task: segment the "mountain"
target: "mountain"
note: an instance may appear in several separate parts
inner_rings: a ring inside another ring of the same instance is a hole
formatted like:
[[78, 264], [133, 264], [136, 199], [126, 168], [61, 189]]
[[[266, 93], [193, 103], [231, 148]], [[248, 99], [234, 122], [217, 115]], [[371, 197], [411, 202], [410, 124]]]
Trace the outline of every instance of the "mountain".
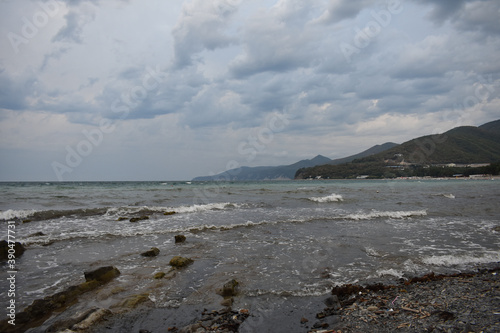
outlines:
[[[492, 163], [500, 161], [500, 119], [478, 127], [470, 126], [463, 126], [452, 129], [442, 134], [422, 136], [386, 150], [380, 153], [356, 159], [350, 163], [337, 165], [329, 164], [297, 170], [296, 178], [314, 178], [320, 176], [326, 178], [353, 178], [364, 175], [374, 178], [389, 178], [399, 176], [425, 175], [424, 167], [434, 174], [444, 174], [435, 170], [431, 170], [433, 166], [449, 164], [463, 164]], [[448, 168], [449, 173], [455, 170]]]
[[192, 181], [242, 180], [262, 180], [285, 179], [293, 179], [297, 171], [302, 168], [314, 167], [314, 166], [326, 164], [339, 164], [352, 161], [357, 158], [361, 158], [372, 154], [377, 153], [395, 146], [395, 143], [386, 143], [381, 145], [377, 145], [357, 154], [344, 158], [333, 160], [321, 155], [319, 155], [309, 160], [308, 159], [300, 161], [290, 165], [251, 167], [242, 167], [234, 169], [212, 176], [195, 177]]
[[390, 142], [388, 142], [381, 145], [376, 145], [360, 153], [343, 158], [333, 160], [326, 164], [336, 165], [350, 162], [354, 160], [382, 152], [387, 150], [396, 146], [398, 146], [398, 144]]
[[291, 165], [271, 166], [249, 167], [244, 166], [239, 168], [229, 170], [225, 172], [212, 176], [203, 176], [194, 178], [193, 181], [207, 181], [236, 180], [260, 180], [283, 179], [292, 179], [298, 169], [303, 168], [310, 167], [331, 162], [329, 158], [319, 155], [312, 159], [302, 160]]

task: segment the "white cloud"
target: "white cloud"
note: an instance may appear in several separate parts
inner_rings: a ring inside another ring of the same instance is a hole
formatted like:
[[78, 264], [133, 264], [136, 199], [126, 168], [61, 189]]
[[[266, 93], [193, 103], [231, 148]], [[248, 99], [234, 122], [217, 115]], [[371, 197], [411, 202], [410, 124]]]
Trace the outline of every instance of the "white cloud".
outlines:
[[[0, 38], [0, 100], [1, 158], [10, 159], [0, 179], [55, 179], [50, 162], [65, 159], [67, 144], [75, 148], [85, 137], [82, 131], [99, 130], [101, 121], [107, 121], [115, 127], [66, 179], [149, 178], [176, 179], [223, 171], [230, 160], [253, 165], [286, 164], [321, 153], [330, 157], [348, 155], [387, 141], [401, 142], [440, 128], [444, 130], [460, 124], [480, 124], [497, 118], [500, 95], [500, 37], [498, 28], [499, 2], [494, 0], [426, 1], [404, 2], [402, 10], [347, 61], [339, 45], [352, 42], [376, 20], [371, 12], [388, 9], [388, 2], [381, 0], [346, 1], [257, 0], [252, 2], [239, 0], [105, 1], [75, 1], [56, 1], [59, 7], [48, 14], [38, 2], [0, 1], [0, 36], [16, 34], [27, 40], [13, 48], [9, 38]], [[269, 118], [277, 114], [286, 114], [290, 122], [250, 161], [238, 151], [238, 145], [265, 128]], [[39, 24], [30, 36], [22, 37], [34, 20]], [[30, 168], [15, 168], [16, 161], [25, 165], [31, 161]], [[148, 168], [140, 170], [141, 160], [149, 161]]]

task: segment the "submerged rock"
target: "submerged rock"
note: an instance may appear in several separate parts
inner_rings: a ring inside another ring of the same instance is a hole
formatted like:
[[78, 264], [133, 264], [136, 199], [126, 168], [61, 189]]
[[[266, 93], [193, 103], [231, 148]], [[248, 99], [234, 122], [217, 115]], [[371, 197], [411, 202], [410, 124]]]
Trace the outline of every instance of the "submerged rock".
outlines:
[[140, 294], [131, 296], [124, 300], [121, 304], [122, 307], [127, 308], [134, 308], [138, 306], [140, 304], [150, 300], [149, 298], [149, 294], [145, 293], [146, 294]]
[[186, 237], [183, 235], [176, 235], [175, 238], [175, 243], [182, 243], [186, 241]]
[[16, 324], [14, 327], [5, 320], [0, 322], [0, 332], [23, 332], [31, 327], [35, 327], [41, 324], [55, 311], [59, 311], [72, 304], [77, 300], [79, 296], [97, 288], [120, 274], [119, 270], [112, 266], [105, 266], [89, 272], [84, 272], [86, 282], [76, 285], [71, 286], [60, 292], [42, 299], [36, 299], [27, 307], [23, 311], [16, 314]]
[[142, 220], [146, 220], [149, 219], [149, 216], [143, 216], [139, 217], [135, 217], [130, 219], [129, 221], [132, 222], [137, 222]]
[[141, 253], [142, 256], [149, 257], [153, 257], [157, 256], [160, 252], [159, 248], [153, 247], [151, 249], [143, 253]]
[[180, 333], [205, 332], [238, 332], [240, 326], [250, 315], [248, 310], [244, 309], [237, 311], [232, 311], [228, 308], [217, 311], [203, 311], [201, 320], [195, 323], [182, 328], [177, 331]]
[[53, 324], [45, 331], [46, 333], [57, 332], [69, 332], [85, 330], [89, 329], [98, 322], [102, 320], [107, 316], [112, 314], [111, 310], [99, 308], [93, 308], [80, 313], [72, 317], [66, 319], [60, 320]]
[[164, 212], [164, 215], [173, 215], [177, 213], [174, 211], [167, 211], [169, 212]]
[[112, 266], [105, 266], [88, 272], [84, 272], [84, 275], [87, 282], [94, 280], [98, 281], [99, 282], [107, 282], [119, 275], [120, 275], [120, 272], [116, 267]]
[[224, 297], [229, 297], [238, 295], [237, 294], [237, 286], [240, 284], [234, 279], [232, 279], [224, 284], [223, 287], [217, 290], [216, 293]]
[[163, 279], [161, 278], [165, 277], [166, 273], [162, 272], [157, 272], [159, 273], [154, 274], [153, 278], [156, 279]]
[[[11, 243], [9, 244], [7, 240], [4, 240], [0, 241], [0, 260], [8, 260], [9, 252], [10, 249], [11, 253], [16, 257], [14, 258], [19, 258], [25, 251], [25, 247], [20, 243], [19, 242]], [[14, 250], [13, 254], [12, 250]]]
[[192, 263], [193, 263], [193, 261], [192, 259], [179, 256], [176, 256], [171, 259], [169, 264], [174, 267], [179, 268], [187, 266]]

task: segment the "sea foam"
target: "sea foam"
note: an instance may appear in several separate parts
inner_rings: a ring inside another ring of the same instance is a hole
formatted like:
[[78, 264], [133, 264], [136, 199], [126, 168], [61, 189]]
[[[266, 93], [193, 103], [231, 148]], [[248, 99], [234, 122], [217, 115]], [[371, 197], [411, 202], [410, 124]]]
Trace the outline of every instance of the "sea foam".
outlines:
[[337, 202], [343, 201], [343, 197], [340, 195], [335, 193], [330, 195], [322, 197], [313, 197], [309, 198], [309, 200], [320, 203]]
[[10, 210], [0, 212], [0, 220], [4, 220], [21, 219], [29, 217], [33, 215], [38, 211], [34, 210], [16, 210], [8, 209]]

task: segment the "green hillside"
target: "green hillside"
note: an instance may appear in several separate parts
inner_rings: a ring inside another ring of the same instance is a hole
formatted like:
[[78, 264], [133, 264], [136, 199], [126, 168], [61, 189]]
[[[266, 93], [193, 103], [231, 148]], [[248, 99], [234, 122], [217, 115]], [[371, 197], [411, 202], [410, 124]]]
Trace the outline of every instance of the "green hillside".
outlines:
[[300, 179], [321, 177], [326, 178], [354, 178], [365, 175], [371, 178], [386, 178], [416, 176], [450, 176], [457, 173], [463, 174], [480, 173], [498, 173], [494, 166], [484, 169], [463, 167], [451, 168], [443, 168], [443, 165], [452, 163], [457, 164], [494, 163], [500, 161], [500, 121], [495, 121], [478, 127], [468, 126], [457, 127], [441, 135], [432, 135], [420, 137], [409, 141], [380, 153], [354, 160], [350, 163], [338, 165], [323, 165], [310, 168], [304, 168], [297, 171], [295, 178]]
[[394, 143], [387, 143], [374, 146], [360, 153], [339, 159], [333, 160], [321, 155], [319, 155], [312, 159], [302, 160], [291, 165], [271, 166], [249, 167], [244, 166], [239, 168], [229, 170], [225, 172], [211, 176], [194, 177], [193, 181], [225, 181], [229, 180], [234, 181], [262, 180], [285, 179], [293, 179], [298, 169], [303, 168], [312, 167], [325, 164], [339, 164], [353, 161], [355, 159], [381, 152], [398, 145]]

